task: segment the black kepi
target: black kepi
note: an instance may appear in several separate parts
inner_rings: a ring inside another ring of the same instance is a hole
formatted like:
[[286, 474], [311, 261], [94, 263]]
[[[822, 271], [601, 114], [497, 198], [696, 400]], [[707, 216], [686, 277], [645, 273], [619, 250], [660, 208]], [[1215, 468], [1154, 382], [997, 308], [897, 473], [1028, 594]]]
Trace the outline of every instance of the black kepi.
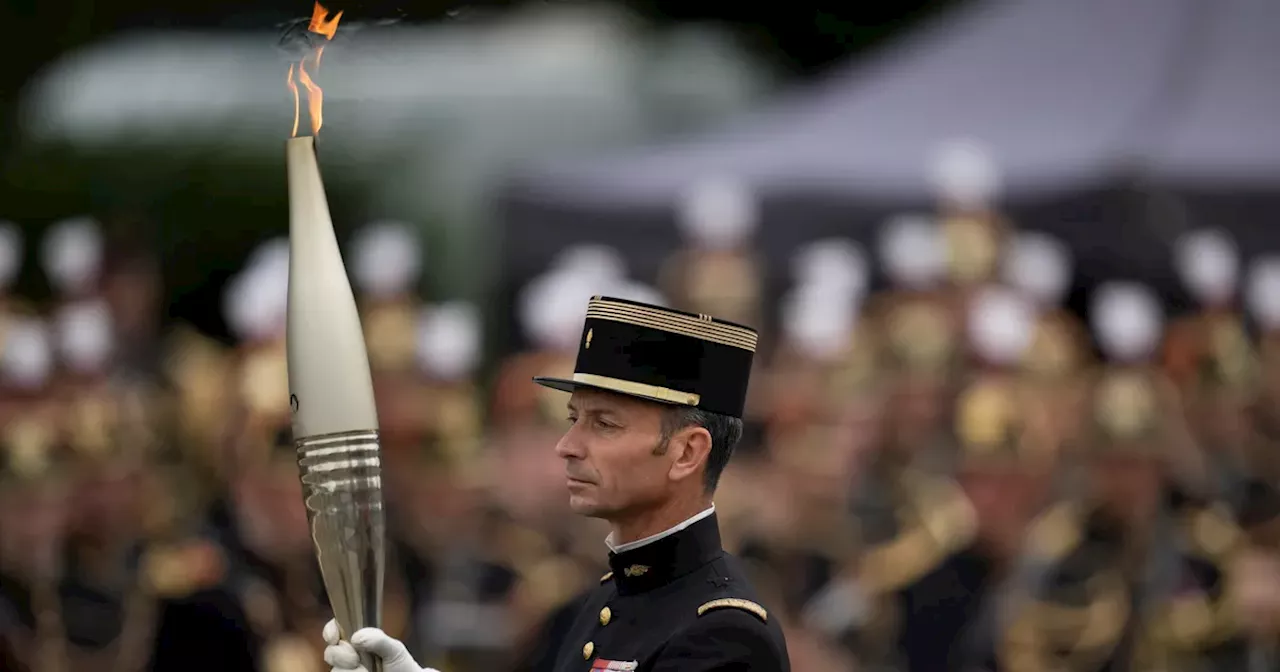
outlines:
[[752, 328], [711, 317], [622, 299], [595, 296], [589, 302], [573, 378], [535, 377], [534, 382], [551, 388], [569, 392], [580, 387], [599, 389], [668, 404], [692, 406], [713, 413], [742, 418], [752, 363], [759, 334]]

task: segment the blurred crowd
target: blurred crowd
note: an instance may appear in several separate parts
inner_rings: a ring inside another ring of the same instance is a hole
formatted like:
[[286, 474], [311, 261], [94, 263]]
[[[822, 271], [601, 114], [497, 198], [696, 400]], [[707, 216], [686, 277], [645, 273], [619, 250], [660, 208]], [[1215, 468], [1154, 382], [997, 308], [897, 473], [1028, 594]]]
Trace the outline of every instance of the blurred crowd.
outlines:
[[[424, 252], [413, 227], [382, 221], [360, 229], [344, 250], [360, 299], [379, 407], [390, 542], [383, 625], [423, 662], [448, 672], [519, 669], [531, 650], [557, 636], [557, 609], [607, 571], [603, 524], [569, 516], [563, 471], [552, 449], [565, 425], [565, 397], [529, 383], [532, 376], [571, 374], [588, 296], [603, 294], [661, 303], [764, 328], [749, 401], [747, 432], [714, 498], [728, 548], [746, 560], [774, 618], [785, 624], [794, 670], [1280, 670], [1280, 461], [1280, 259], [1257, 258], [1246, 266], [1229, 235], [1214, 229], [1191, 230], [1172, 246], [1187, 290], [1199, 303], [1189, 314], [1169, 315], [1150, 287], [1092, 278], [1088, 313], [1068, 312], [1064, 298], [1078, 285], [1069, 248], [1045, 234], [1021, 230], [998, 210], [998, 181], [973, 157], [945, 171], [935, 212], [891, 218], [872, 247], [841, 239], [816, 241], [795, 252], [788, 292], [771, 302], [753, 234], [757, 214], [750, 190], [728, 179], [696, 184], [678, 212], [684, 240], [652, 284], [628, 278], [625, 254], [596, 244], [570, 248], [524, 290], [515, 308], [528, 350], [504, 356], [491, 380], [479, 380], [484, 334], [478, 307], [418, 295]], [[168, 670], [322, 671], [320, 629], [330, 616], [307, 525], [292, 442], [284, 344], [288, 242], [271, 240], [253, 254], [226, 290], [225, 315], [238, 340], [232, 347], [165, 319], [158, 259], [144, 249], [106, 239], [93, 219], [75, 219], [53, 226], [39, 242], [42, 266], [58, 296], [40, 307], [0, 291], [0, 670], [42, 672]], [[0, 288], [10, 286], [27, 244], [17, 227], [0, 228]]]

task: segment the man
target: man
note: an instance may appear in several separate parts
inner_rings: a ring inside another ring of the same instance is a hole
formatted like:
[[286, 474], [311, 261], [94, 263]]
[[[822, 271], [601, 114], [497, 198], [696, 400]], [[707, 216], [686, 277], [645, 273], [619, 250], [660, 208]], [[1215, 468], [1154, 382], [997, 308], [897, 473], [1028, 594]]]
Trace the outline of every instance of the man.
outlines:
[[[789, 672], [790, 666], [781, 627], [756, 598], [740, 563], [722, 550], [712, 494], [742, 432], [742, 415], [757, 335], [753, 329], [711, 318], [624, 300], [596, 297], [590, 301], [574, 373], [570, 379], [535, 378], [540, 385], [572, 393], [567, 407], [571, 426], [555, 448], [565, 465], [571, 507], [576, 513], [608, 520], [613, 530], [606, 540], [612, 571], [576, 603], [582, 606], [565, 618], [564, 637], [533, 663], [538, 670], [633, 670], [643, 672], [703, 672], [740, 670]], [[403, 645], [375, 628], [356, 631], [349, 642], [340, 641], [336, 623], [325, 627], [326, 661], [337, 670], [357, 670], [359, 651], [382, 657], [385, 672], [420, 672]]]

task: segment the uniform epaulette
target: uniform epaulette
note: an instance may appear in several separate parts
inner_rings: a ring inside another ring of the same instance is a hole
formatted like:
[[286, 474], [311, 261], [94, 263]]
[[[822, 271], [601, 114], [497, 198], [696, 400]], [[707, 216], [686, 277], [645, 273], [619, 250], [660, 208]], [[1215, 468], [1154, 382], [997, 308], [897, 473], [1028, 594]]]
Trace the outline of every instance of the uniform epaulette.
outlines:
[[767, 622], [767, 610], [758, 603], [748, 600], [737, 598], [721, 598], [706, 602], [699, 607], [697, 611], [698, 616], [702, 616], [710, 611], [726, 608], [731, 608], [743, 610], [751, 613], [761, 619], [762, 621]]
[[601, 578], [600, 576], [599, 582], [602, 584], [610, 580], [613, 576], [613, 572], [612, 571], [605, 573]]

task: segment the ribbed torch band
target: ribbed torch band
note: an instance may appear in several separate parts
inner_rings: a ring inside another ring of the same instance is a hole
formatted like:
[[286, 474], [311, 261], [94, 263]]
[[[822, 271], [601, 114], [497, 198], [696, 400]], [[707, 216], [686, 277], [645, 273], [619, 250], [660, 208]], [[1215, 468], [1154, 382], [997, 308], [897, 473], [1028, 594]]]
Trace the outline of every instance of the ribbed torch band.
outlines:
[[[308, 495], [315, 495], [382, 491], [379, 434], [377, 430], [361, 430], [357, 431], [307, 437], [295, 441], [301, 478]], [[382, 508], [379, 500], [376, 508]]]

